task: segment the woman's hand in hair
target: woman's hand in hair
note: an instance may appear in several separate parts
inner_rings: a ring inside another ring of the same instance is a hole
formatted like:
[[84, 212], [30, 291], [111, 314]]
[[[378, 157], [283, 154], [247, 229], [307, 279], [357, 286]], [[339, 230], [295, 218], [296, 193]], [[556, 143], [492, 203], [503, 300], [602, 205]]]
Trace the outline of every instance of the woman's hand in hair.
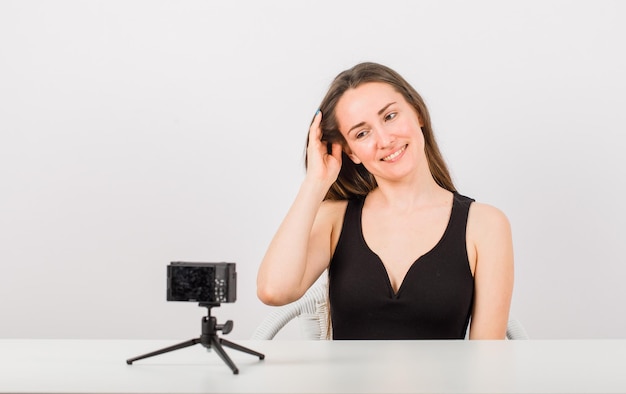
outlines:
[[328, 266], [331, 256], [334, 218], [341, 216], [335, 212], [339, 204], [324, 204], [324, 197], [337, 178], [341, 167], [341, 144], [333, 144], [329, 154], [326, 142], [321, 140], [322, 132], [320, 125], [322, 116], [318, 111], [310, 127], [307, 148], [307, 174], [292, 205], [270, 244], [259, 269], [257, 279], [257, 294], [260, 300], [266, 304], [275, 306], [288, 304], [300, 298]]
[[322, 183], [327, 191], [338, 177], [342, 161], [342, 146], [338, 143], [328, 143], [322, 140], [322, 130], [321, 126], [322, 114], [319, 110], [315, 116], [309, 130], [307, 150], [307, 179], [314, 182]]

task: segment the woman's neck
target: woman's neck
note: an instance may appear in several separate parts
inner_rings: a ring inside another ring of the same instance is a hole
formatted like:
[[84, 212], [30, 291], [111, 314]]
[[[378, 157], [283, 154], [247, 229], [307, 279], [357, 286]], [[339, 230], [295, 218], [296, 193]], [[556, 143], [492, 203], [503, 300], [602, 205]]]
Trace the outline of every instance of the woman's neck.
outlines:
[[417, 209], [449, 202], [451, 196], [451, 192], [439, 186], [429, 172], [428, 176], [416, 177], [412, 181], [394, 182], [387, 182], [384, 180], [377, 180], [379, 186], [368, 195], [368, 203], [376, 205], [381, 208], [391, 209], [400, 212], [405, 212]]

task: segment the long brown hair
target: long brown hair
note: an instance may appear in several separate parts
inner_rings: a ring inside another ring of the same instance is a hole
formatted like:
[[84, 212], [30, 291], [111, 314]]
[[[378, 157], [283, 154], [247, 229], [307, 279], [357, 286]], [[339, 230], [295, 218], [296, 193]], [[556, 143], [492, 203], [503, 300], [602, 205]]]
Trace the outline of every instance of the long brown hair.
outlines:
[[[380, 64], [369, 62], [364, 62], [340, 73], [331, 84], [319, 107], [323, 117], [321, 124], [322, 132], [322, 141], [330, 143], [338, 143], [347, 148], [347, 143], [339, 130], [335, 111], [338, 101], [347, 90], [356, 88], [363, 83], [374, 82], [380, 82], [387, 83], [403, 96], [408, 103], [413, 106], [423, 123], [422, 130], [425, 143], [425, 152], [431, 174], [438, 185], [450, 191], [456, 191], [445, 162], [441, 154], [433, 133], [429, 113], [423, 100], [417, 92], [405, 79], [392, 69]], [[342, 151], [342, 167], [337, 179], [330, 188], [325, 198], [331, 200], [344, 200], [364, 196], [377, 187], [376, 178], [361, 164], [356, 164]]]

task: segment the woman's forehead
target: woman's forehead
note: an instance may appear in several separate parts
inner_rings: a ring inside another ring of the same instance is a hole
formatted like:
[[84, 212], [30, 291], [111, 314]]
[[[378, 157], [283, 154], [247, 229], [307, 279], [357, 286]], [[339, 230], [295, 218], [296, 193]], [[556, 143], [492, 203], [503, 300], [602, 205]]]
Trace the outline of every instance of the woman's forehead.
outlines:
[[391, 85], [381, 82], [368, 82], [346, 91], [339, 100], [336, 107], [335, 113], [341, 130], [345, 127], [351, 127], [352, 123], [365, 122], [369, 117], [378, 115], [379, 112], [392, 103], [405, 102], [404, 97], [394, 89]]

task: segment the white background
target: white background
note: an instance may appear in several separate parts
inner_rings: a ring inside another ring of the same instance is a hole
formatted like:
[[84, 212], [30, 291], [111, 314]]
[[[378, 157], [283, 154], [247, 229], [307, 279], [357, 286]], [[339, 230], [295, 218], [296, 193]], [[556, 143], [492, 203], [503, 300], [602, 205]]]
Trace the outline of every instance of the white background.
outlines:
[[360, 61], [376, 61], [395, 68], [420, 91], [430, 108], [435, 131], [460, 192], [500, 208], [509, 216], [514, 232], [516, 279], [512, 311], [533, 338], [624, 338], [626, 208], [622, 202], [625, 192], [626, 54], [626, 2], [614, 1], [178, 1], [148, 0], [112, 1], [14, 1], [0, 2], [0, 338], [146, 338], [187, 339], [199, 335], [202, 311], [196, 304], [166, 302], [166, 266], [171, 261], [229, 261], [238, 263], [238, 300], [214, 310], [219, 321], [235, 320], [231, 339], [246, 339], [270, 309], [255, 298], [255, 277], [264, 250], [291, 203], [303, 177], [303, 149], [309, 122], [334, 75]]

